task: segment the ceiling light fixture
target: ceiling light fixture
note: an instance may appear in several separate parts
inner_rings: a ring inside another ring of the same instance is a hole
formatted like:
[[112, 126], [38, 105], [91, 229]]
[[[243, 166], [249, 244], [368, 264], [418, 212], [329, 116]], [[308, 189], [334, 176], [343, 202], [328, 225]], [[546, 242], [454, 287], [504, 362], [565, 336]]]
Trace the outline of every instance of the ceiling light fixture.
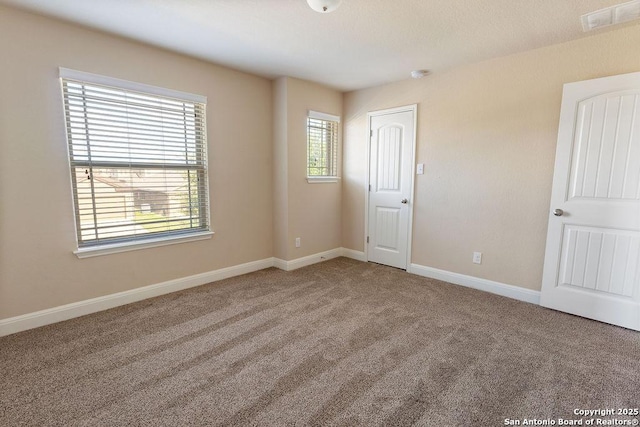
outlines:
[[415, 79], [419, 79], [426, 76], [430, 73], [428, 70], [415, 70], [411, 72], [411, 77]]
[[328, 13], [333, 11], [337, 9], [341, 2], [341, 0], [307, 0], [308, 5], [315, 11], [322, 13]]

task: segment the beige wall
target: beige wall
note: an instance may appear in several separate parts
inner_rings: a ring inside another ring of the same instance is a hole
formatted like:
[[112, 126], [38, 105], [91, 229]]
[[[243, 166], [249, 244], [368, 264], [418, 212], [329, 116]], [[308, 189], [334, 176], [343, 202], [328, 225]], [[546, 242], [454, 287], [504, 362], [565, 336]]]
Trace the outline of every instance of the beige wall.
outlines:
[[[640, 70], [640, 26], [633, 26], [572, 42], [454, 69], [419, 80], [408, 80], [380, 87], [344, 94], [317, 84], [286, 77], [272, 81], [87, 29], [0, 6], [0, 185], [0, 319], [274, 256], [288, 261], [342, 246], [363, 251], [367, 111], [418, 103], [418, 161], [426, 164], [426, 173], [416, 179], [412, 262], [533, 289], [540, 288], [547, 219], [562, 83]], [[80, 260], [71, 253], [76, 246], [62, 104], [58, 76], [60, 66], [208, 96], [208, 123], [211, 213], [215, 235], [212, 239]], [[306, 113], [310, 109], [343, 116], [343, 180], [337, 184], [309, 184], [306, 180]], [[483, 251], [483, 265], [471, 264], [471, 251]], [[295, 248], [295, 237], [302, 238], [302, 248]]]
[[[274, 168], [275, 215], [274, 222], [276, 231], [274, 250], [276, 258], [291, 260], [340, 247], [342, 239], [341, 228], [341, 183], [327, 183], [309, 184], [306, 179], [306, 121], [309, 109], [339, 116], [342, 116], [342, 94], [335, 90], [310, 82], [284, 76], [274, 81], [274, 127], [275, 131], [274, 144], [275, 149]], [[295, 248], [295, 240], [299, 236], [302, 243], [300, 248]]]
[[281, 259], [287, 259], [288, 255], [289, 228], [288, 223], [289, 212], [288, 175], [288, 126], [287, 115], [288, 111], [287, 86], [287, 77], [281, 77], [273, 81], [273, 127], [274, 131], [273, 144], [273, 156], [274, 224], [274, 243], [273, 247], [274, 257]]
[[[270, 81], [112, 36], [4, 7], [0, 8], [0, 194], [0, 319], [265, 258], [273, 257], [272, 121], [272, 90]], [[72, 252], [76, 246], [62, 103], [58, 72], [59, 66], [208, 96], [207, 114], [212, 222], [215, 233], [213, 239], [79, 260]]]
[[[344, 113], [343, 246], [362, 251], [364, 234], [366, 159], [366, 112], [418, 102], [417, 163], [425, 163], [425, 175], [416, 176], [412, 257], [414, 263], [536, 290], [540, 289], [562, 88], [564, 83], [640, 70], [640, 26], [632, 26], [571, 42], [461, 67], [418, 80], [408, 80], [380, 87], [345, 94]], [[483, 265], [474, 265], [471, 261], [473, 251], [483, 251]]]

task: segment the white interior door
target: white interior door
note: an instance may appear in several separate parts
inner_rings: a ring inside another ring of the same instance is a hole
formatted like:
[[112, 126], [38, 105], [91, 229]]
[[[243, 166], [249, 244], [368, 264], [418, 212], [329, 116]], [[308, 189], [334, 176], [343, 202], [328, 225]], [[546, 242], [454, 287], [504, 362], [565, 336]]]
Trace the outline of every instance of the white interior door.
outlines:
[[368, 260], [403, 269], [407, 268], [408, 260], [413, 180], [413, 163], [415, 143], [415, 124], [416, 106], [407, 108], [370, 114], [371, 143], [370, 148], [368, 223]]
[[541, 304], [547, 307], [640, 331], [640, 72], [623, 75], [567, 84], [564, 88], [561, 112], [542, 287]]

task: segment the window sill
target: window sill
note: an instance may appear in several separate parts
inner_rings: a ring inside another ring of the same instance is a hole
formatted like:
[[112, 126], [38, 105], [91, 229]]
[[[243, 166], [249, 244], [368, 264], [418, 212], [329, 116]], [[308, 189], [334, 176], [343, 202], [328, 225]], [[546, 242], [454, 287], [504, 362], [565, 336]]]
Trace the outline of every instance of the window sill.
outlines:
[[81, 248], [73, 252], [80, 259], [123, 252], [182, 243], [210, 239], [215, 232], [207, 231], [187, 235], [185, 236], [163, 237], [141, 241], [96, 246], [96, 247]]
[[311, 177], [307, 176], [307, 182], [311, 184], [320, 183], [335, 183], [339, 182], [340, 178], [341, 177], [333, 176], [317, 176]]

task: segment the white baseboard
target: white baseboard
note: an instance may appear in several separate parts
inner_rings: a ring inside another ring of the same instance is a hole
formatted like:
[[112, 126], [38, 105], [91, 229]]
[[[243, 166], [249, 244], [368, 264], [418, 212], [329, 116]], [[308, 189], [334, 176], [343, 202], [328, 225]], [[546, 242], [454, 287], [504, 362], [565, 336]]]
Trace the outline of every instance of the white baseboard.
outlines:
[[[287, 271], [293, 270], [341, 256], [361, 261], [366, 261], [365, 253], [342, 247], [289, 261], [273, 258], [269, 258], [177, 279], [100, 297], [0, 320], [0, 337], [97, 312], [162, 295], [249, 273], [271, 267], [275, 267]], [[423, 266], [416, 264], [411, 264], [408, 270], [409, 273], [440, 280], [488, 292], [539, 305], [540, 292], [488, 280]]]
[[411, 264], [408, 271], [410, 273], [451, 283], [488, 292], [518, 300], [534, 304], [539, 305], [540, 301], [540, 292], [527, 289], [512, 285], [496, 282], [490, 280], [474, 277], [437, 269], [416, 264]]
[[366, 256], [364, 252], [360, 251], [358, 251], [346, 248], [341, 248], [342, 252], [342, 256], [356, 260], [364, 262], [366, 262]]
[[281, 260], [283, 259], [274, 258], [274, 266], [286, 271], [290, 271], [338, 257], [343, 255], [343, 248], [337, 248], [331, 250], [296, 259], [289, 261]]
[[3, 336], [70, 319], [112, 308], [181, 290], [268, 268], [274, 266], [274, 258], [260, 260], [169, 281], [82, 301], [10, 318], [0, 320], [0, 336]]
[[287, 261], [277, 258], [273, 258], [273, 267], [286, 271], [288, 271], [287, 266]]
[[285, 271], [290, 271], [338, 257], [342, 256], [364, 262], [366, 259], [364, 252], [354, 250], [341, 247], [327, 251], [296, 259], [289, 261], [283, 260], [275, 257], [273, 266]]

